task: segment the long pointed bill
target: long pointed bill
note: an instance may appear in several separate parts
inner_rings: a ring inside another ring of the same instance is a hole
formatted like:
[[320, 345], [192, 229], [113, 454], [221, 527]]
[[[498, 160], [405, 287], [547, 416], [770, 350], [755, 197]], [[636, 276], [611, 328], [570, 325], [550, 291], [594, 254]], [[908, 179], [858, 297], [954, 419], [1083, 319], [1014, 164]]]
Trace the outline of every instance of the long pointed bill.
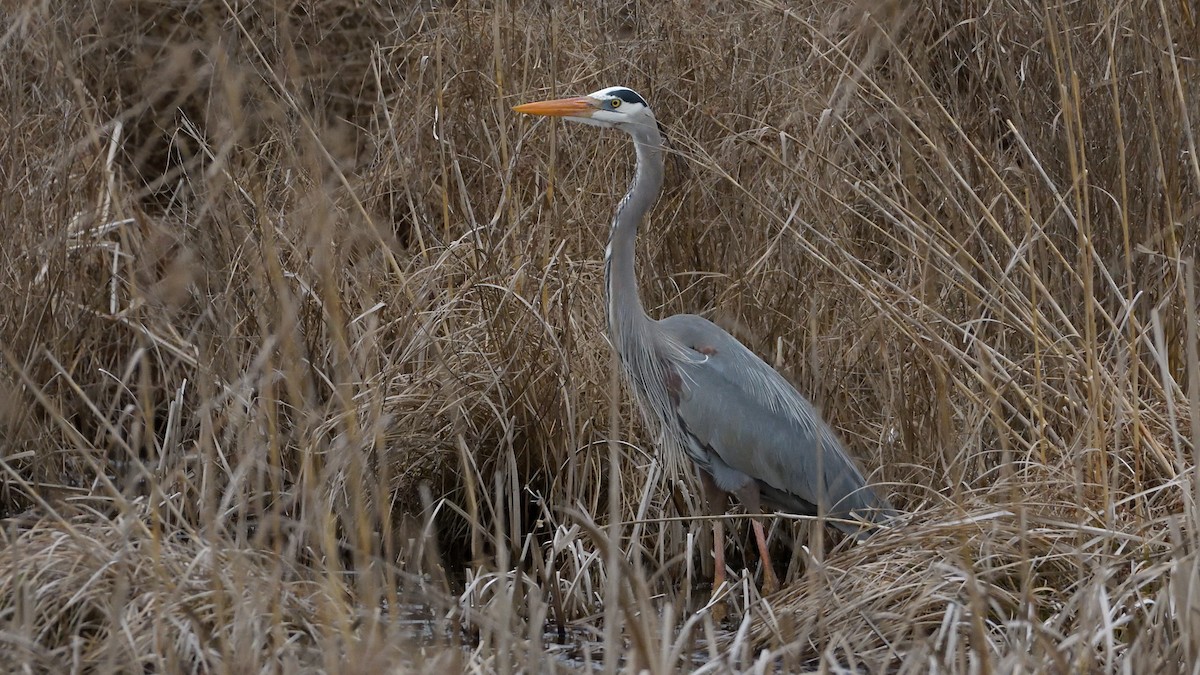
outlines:
[[516, 106], [512, 109], [519, 113], [542, 116], [567, 117], [589, 117], [597, 108], [597, 102], [590, 97], [584, 96], [528, 103]]

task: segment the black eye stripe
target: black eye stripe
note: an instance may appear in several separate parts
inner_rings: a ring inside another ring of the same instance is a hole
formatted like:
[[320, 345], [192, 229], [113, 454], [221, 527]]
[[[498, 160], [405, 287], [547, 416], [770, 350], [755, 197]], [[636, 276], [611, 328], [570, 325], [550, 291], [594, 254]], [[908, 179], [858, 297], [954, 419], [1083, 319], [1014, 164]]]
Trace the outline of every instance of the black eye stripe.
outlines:
[[648, 105], [644, 99], [635, 92], [629, 89], [622, 88], [609, 91], [609, 95], [616, 97], [627, 103], [638, 103], [644, 106], [648, 107]]

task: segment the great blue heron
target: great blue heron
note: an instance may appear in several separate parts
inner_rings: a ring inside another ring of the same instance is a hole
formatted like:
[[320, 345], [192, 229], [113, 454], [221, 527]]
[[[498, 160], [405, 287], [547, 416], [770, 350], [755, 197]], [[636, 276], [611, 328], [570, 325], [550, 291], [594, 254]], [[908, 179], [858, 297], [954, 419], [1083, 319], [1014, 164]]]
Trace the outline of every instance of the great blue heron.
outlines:
[[[616, 128], [630, 134], [636, 149], [636, 171], [631, 186], [617, 208], [605, 256], [605, 278], [609, 335], [648, 421], [658, 427], [667, 442], [676, 442], [697, 466], [710, 514], [723, 513], [729, 493], [736, 495], [750, 515], [760, 514], [762, 503], [788, 513], [826, 516], [836, 528], [862, 538], [893, 513], [890, 505], [869, 486], [841, 443], [811, 404], [778, 373], [727, 332], [703, 317], [684, 313], [657, 320], [648, 317], [640, 301], [634, 267], [634, 247], [638, 226], [660, 194], [664, 167], [663, 138], [654, 115], [643, 97], [627, 87], [609, 87], [584, 96], [529, 103], [513, 108], [520, 113], [563, 118], [596, 126]], [[778, 588], [760, 521], [751, 520], [763, 567], [763, 591], [769, 593]], [[714, 594], [725, 580], [723, 521], [713, 520], [715, 557]]]

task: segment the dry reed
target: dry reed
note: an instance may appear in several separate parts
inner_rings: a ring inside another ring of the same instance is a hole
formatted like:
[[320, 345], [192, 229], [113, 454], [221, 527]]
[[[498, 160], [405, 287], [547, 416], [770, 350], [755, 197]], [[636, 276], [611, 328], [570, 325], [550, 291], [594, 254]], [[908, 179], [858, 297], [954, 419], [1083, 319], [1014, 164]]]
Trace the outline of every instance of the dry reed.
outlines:
[[[1194, 264], [1200, 188], [1197, 8], [1187, 2], [784, 2], [407, 3], [91, 1], [72, 14], [29, 0], [0, 8], [0, 220], [0, 387], [0, 666], [24, 672], [624, 671], [1167, 672], [1190, 670], [1200, 657], [1195, 461], [1200, 385]], [[780, 594], [759, 598], [751, 569], [725, 593], [736, 621], [717, 626], [705, 608], [712, 561], [690, 478], [659, 457], [613, 372], [599, 293], [606, 222], [633, 163], [624, 137], [517, 118], [511, 104], [622, 83], [640, 90], [665, 123], [674, 153], [666, 191], [640, 241], [643, 293], [652, 313], [703, 312], [723, 324], [806, 391], [906, 514], [893, 529], [857, 546], [783, 517], [772, 528], [778, 554], [792, 553]]]

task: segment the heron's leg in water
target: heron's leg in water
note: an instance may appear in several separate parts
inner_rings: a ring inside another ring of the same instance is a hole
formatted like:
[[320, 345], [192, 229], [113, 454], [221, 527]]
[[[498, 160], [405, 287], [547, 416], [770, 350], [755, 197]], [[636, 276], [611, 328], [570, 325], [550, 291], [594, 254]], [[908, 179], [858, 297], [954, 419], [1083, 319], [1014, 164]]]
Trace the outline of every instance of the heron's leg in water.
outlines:
[[[723, 520], [715, 519], [712, 524], [713, 530], [715, 567], [714, 572], [712, 593], [715, 598], [725, 580], [725, 571], [724, 550], [725, 546]], [[703, 470], [698, 470], [709, 515], [723, 515], [727, 502], [727, 493], [717, 486], [713, 478]], [[713, 615], [718, 620], [723, 619], [724, 611], [724, 605], [715, 605]]]
[[[765, 596], [775, 593], [780, 587], [778, 580], [774, 572], [763, 527], [758, 518], [752, 518], [752, 525], [763, 569], [763, 580], [762, 591]], [[755, 516], [761, 513], [760, 495], [758, 486], [755, 482], [751, 482], [736, 493], [748, 514]]]

